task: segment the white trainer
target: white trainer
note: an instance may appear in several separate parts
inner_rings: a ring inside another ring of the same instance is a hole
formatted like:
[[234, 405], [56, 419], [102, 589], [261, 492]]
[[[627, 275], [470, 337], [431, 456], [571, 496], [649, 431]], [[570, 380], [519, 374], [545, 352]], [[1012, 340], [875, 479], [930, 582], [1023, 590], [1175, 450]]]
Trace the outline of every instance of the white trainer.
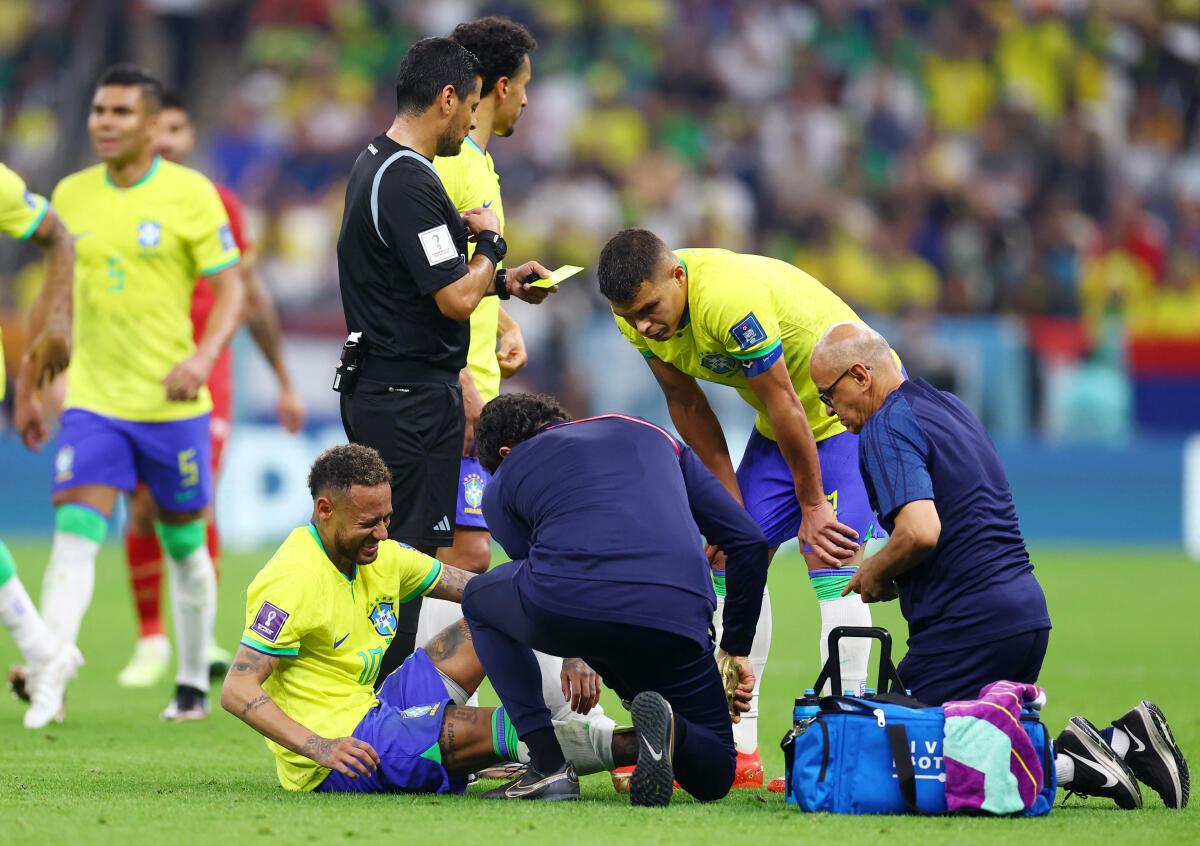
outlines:
[[29, 729], [41, 729], [53, 722], [62, 722], [64, 717], [64, 698], [67, 685], [84, 663], [81, 653], [74, 644], [65, 644], [45, 663], [38, 666], [30, 665], [27, 682], [31, 703], [24, 716], [24, 726]]
[[171, 644], [165, 635], [160, 634], [139, 638], [134, 653], [127, 665], [119, 673], [117, 679], [119, 685], [128, 688], [147, 688], [157, 686], [166, 675], [170, 667], [171, 655]]

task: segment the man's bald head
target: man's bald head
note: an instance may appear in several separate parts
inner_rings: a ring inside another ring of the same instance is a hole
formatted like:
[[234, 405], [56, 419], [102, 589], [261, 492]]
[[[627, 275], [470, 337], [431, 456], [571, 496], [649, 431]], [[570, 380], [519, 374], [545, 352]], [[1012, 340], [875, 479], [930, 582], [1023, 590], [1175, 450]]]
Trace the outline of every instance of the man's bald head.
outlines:
[[832, 325], [818, 342], [811, 356], [811, 368], [815, 374], [818, 367], [839, 373], [847, 369], [857, 362], [869, 367], [878, 372], [896, 368], [890, 345], [879, 333], [862, 323], [847, 321]]
[[882, 336], [861, 322], [849, 321], [832, 325], [817, 343], [810, 358], [810, 376], [830, 415], [836, 414], [849, 431], [857, 433], [881, 405], [883, 401], [903, 380], [890, 346]]

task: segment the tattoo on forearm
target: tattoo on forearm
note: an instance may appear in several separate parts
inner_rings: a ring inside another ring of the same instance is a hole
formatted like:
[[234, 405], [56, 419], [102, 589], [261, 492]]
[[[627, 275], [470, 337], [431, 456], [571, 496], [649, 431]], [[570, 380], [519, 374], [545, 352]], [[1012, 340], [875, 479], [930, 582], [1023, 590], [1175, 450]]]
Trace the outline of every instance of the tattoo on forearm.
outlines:
[[246, 717], [250, 712], [271, 701], [270, 697], [265, 693], [245, 703], [241, 711], [241, 717]]
[[470, 630], [465, 620], [459, 620], [439, 633], [423, 647], [433, 661], [442, 661], [451, 657], [464, 642], [471, 640]]
[[430, 592], [429, 596], [456, 602], [461, 602], [464, 589], [466, 585], [475, 574], [447, 565], [443, 569], [442, 575], [434, 589]]

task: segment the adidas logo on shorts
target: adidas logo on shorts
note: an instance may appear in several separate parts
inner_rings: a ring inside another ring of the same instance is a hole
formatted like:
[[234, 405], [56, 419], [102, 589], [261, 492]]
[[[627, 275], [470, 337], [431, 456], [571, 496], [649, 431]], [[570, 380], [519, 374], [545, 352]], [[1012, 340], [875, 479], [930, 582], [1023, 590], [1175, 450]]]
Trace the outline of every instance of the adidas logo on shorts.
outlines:
[[449, 522], [448, 516], [444, 516], [433, 528], [434, 531], [451, 531], [451, 525]]

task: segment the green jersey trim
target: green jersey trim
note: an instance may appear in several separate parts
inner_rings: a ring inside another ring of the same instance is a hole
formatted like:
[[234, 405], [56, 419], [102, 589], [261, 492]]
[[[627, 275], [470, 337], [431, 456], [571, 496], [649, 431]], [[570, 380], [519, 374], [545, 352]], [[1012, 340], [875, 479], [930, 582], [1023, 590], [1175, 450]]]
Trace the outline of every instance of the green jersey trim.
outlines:
[[730, 356], [740, 361], [752, 361], [772, 354], [778, 348], [782, 345], [782, 338], [778, 338], [766, 348], [750, 353], [728, 352]]
[[486, 151], [476, 142], [469, 135], [464, 139], [468, 144], [482, 155], [486, 155]]
[[161, 161], [160, 155], [155, 155], [152, 160], [151, 166], [142, 177], [132, 184], [125, 188], [118, 186], [112, 179], [106, 167], [105, 174], [105, 180], [110, 186], [119, 190], [128, 190], [139, 186], [147, 182], [156, 172]]
[[399, 600], [401, 604], [409, 602], [419, 596], [424, 596], [435, 587], [443, 572], [444, 566], [438, 559], [432, 559], [436, 566], [432, 566], [422, 582], [419, 586], [407, 595]]
[[[310, 522], [307, 526], [307, 530], [328, 561], [332, 565], [333, 563], [325, 549], [322, 541], [314, 524]], [[338, 572], [342, 577], [353, 585], [356, 577], [357, 569], [357, 565], [355, 565], [354, 575], [348, 576], [334, 565]]]
[[240, 255], [233, 257], [226, 261], [210, 268], [202, 269], [198, 275], [206, 277], [211, 277], [227, 269], [236, 265], [240, 262]]
[[279, 648], [270, 646], [248, 635], [243, 635], [240, 642], [243, 645], [256, 651], [273, 656], [280, 657], [296, 657], [299, 653], [299, 647], [287, 648]]
[[647, 349], [640, 349], [639, 347], [639, 351], [643, 357], [649, 359], [653, 359], [657, 357], [653, 352]]
[[42, 222], [50, 208], [49, 202], [45, 198], [38, 196], [41, 203], [41, 208], [28, 228], [22, 235], [18, 236], [18, 240], [24, 241], [29, 239], [36, 231]]

